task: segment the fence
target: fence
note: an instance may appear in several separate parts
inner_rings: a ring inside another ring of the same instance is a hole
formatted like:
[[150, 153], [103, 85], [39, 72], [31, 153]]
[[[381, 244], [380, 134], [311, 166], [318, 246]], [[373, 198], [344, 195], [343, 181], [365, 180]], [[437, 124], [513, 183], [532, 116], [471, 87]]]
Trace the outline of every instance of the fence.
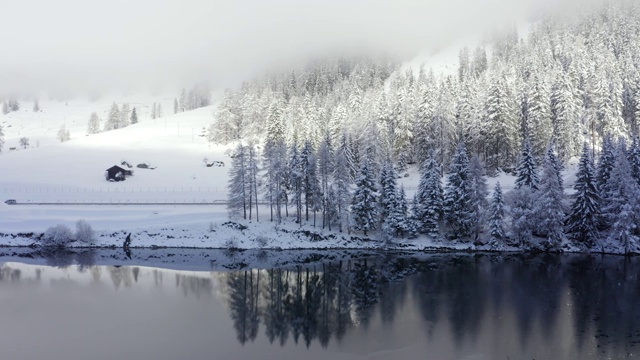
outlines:
[[19, 203], [34, 203], [67, 204], [71, 203], [78, 204], [95, 204], [99, 203], [114, 204], [217, 204], [226, 202], [227, 194], [226, 189], [215, 187], [188, 187], [182, 186], [150, 187], [121, 187], [7, 187], [0, 189], [3, 199], [14, 199]]

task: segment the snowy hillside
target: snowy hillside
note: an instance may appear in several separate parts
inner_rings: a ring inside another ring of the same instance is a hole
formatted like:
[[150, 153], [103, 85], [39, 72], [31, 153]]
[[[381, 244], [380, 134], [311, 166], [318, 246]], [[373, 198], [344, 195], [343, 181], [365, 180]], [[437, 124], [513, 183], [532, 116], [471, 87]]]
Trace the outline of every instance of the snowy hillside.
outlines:
[[[21, 202], [57, 201], [72, 202], [139, 200], [143, 199], [192, 201], [195, 193], [208, 195], [198, 196], [198, 201], [225, 198], [220, 193], [226, 185], [226, 170], [222, 167], [206, 167], [203, 159], [229, 162], [221, 147], [210, 146], [201, 131], [212, 122], [211, 106], [151, 120], [149, 114], [151, 101], [143, 102], [130, 101], [130, 105], [138, 110], [140, 123], [120, 129], [87, 136], [87, 124], [90, 113], [96, 111], [104, 121], [111, 103], [71, 102], [66, 103], [56, 102], [40, 103], [42, 111], [37, 113], [27, 109], [1, 116], [0, 120], [5, 130], [5, 148], [0, 157], [0, 168], [12, 170], [0, 173], [0, 193], [4, 199], [15, 199]], [[122, 160], [133, 166], [134, 174], [123, 182], [106, 182], [104, 175], [105, 170], [114, 165], [122, 166]], [[61, 143], [55, 138], [58, 130], [64, 123], [72, 136], [70, 141]], [[165, 98], [162, 102], [165, 113], [172, 112], [173, 98]], [[21, 137], [29, 137], [29, 146], [25, 149], [20, 148], [19, 141]], [[137, 197], [131, 192], [162, 193], [156, 196], [147, 195]], [[145, 163], [156, 169], [138, 169], [136, 164]], [[127, 193], [123, 198], [119, 193]]]

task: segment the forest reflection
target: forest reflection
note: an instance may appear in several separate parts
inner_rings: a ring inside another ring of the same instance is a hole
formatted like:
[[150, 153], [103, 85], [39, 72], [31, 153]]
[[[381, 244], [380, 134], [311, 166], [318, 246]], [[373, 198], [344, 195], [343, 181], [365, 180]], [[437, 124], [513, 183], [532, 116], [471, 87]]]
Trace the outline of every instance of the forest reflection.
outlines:
[[284, 346], [290, 338], [296, 343], [302, 341], [307, 347], [316, 340], [325, 348], [332, 339], [339, 342], [351, 328], [368, 327], [372, 318], [377, 315], [382, 323], [391, 324], [411, 297], [418, 307], [427, 334], [432, 334], [446, 319], [454, 342], [460, 345], [466, 341], [476, 341], [488, 316], [507, 317], [509, 312], [513, 313], [521, 348], [527, 347], [536, 325], [547, 341], [568, 318], [558, 319], [560, 308], [570, 306], [573, 331], [578, 351], [589, 336], [601, 353], [611, 351], [621, 354], [629, 354], [640, 339], [640, 308], [636, 305], [640, 294], [640, 284], [637, 278], [640, 268], [639, 259], [609, 256], [573, 255], [498, 256], [481, 254], [464, 256], [435, 256], [427, 260], [410, 257], [383, 257], [289, 269], [255, 270], [225, 273], [223, 283], [230, 315], [241, 345], [255, 340], [262, 326], [268, 341]]
[[341, 343], [352, 333], [367, 334], [374, 329], [389, 331], [394, 328], [422, 329], [427, 338], [416, 340], [433, 344], [446, 339], [455, 348], [493, 347], [503, 351], [492, 355], [530, 355], [522, 349], [562, 347], [565, 357], [536, 352], [551, 358], [576, 358], [629, 357], [640, 342], [640, 307], [636, 305], [640, 296], [640, 258], [590, 255], [458, 254], [422, 254], [400, 256], [388, 255], [263, 270], [191, 272], [132, 266], [94, 266], [95, 252], [47, 253], [46, 262], [49, 266], [66, 269], [61, 273], [42, 266], [25, 267], [8, 264], [0, 264], [0, 286], [10, 291], [13, 284], [62, 286], [69, 273], [78, 284], [111, 283], [114, 290], [152, 288], [176, 289], [186, 297], [217, 305], [217, 309], [230, 318], [238, 342], [244, 346], [262, 336], [275, 346], [303, 345], [309, 347], [315, 342], [323, 347]]

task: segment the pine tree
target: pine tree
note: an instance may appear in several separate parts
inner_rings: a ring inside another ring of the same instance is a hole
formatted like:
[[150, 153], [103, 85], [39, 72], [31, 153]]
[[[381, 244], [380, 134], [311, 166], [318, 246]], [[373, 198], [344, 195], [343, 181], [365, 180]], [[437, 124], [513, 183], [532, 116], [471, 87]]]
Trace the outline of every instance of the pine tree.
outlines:
[[124, 103], [121, 108], [119, 115], [120, 115], [118, 128], [123, 128], [128, 126], [129, 124], [129, 117], [130, 107], [128, 103]]
[[20, 106], [19, 102], [15, 99], [10, 99], [9, 102], [9, 107], [10, 111], [15, 112], [19, 111], [20, 107]]
[[464, 143], [460, 143], [450, 165], [448, 179], [445, 189], [444, 198], [444, 216], [451, 231], [453, 236], [460, 238], [466, 238], [473, 234], [473, 210], [471, 181], [469, 171], [469, 161], [467, 155], [467, 151]]
[[[546, 155], [539, 187], [540, 187], [533, 210], [534, 216], [537, 221], [536, 234], [546, 238], [547, 241], [545, 245], [547, 249], [560, 250], [562, 244], [566, 239], [563, 228], [565, 216], [562, 203], [564, 195], [563, 190], [558, 181], [559, 177], [554, 158]], [[547, 153], [552, 155], [552, 152]]]
[[334, 170], [334, 156], [330, 132], [327, 131], [322, 142], [318, 150], [318, 167], [322, 197], [323, 219], [323, 223], [322, 227], [329, 226], [329, 230], [331, 230], [331, 223], [329, 220], [329, 212], [332, 207], [335, 208], [334, 204], [329, 205], [329, 187], [331, 176]]
[[2, 111], [5, 115], [9, 113], [10, 111], [10, 109], [7, 101], [5, 99], [2, 104]]
[[90, 117], [88, 124], [87, 134], [96, 134], [100, 132], [100, 119], [97, 114], [96, 112], [93, 112]]
[[[619, 220], [626, 221], [630, 219], [622, 219], [621, 216], [625, 206], [631, 206], [631, 210], [638, 211], [637, 207], [640, 196], [637, 182], [632, 177], [630, 165], [627, 159], [624, 142], [619, 143], [617, 150], [615, 163], [608, 182], [606, 191], [603, 193], [602, 198], [603, 203], [602, 210], [603, 217], [608, 225], [615, 225]], [[628, 227], [627, 230], [630, 231], [634, 229]]]
[[156, 116], [157, 118], [161, 118], [163, 117], [163, 113], [161, 104], [159, 103], [158, 102], [156, 109]]
[[637, 203], [625, 203], [620, 207], [620, 211], [616, 218], [616, 220], [613, 225], [608, 239], [612, 242], [619, 244], [626, 255], [638, 251], [638, 244], [640, 243], [640, 239], [637, 235], [638, 224], [637, 207], [638, 209]]
[[64, 142], [70, 140], [70, 133], [68, 129], [65, 128], [67, 127], [63, 124], [59, 130], [57, 134], [57, 138], [60, 142]]
[[560, 158], [566, 160], [577, 152], [579, 145], [579, 137], [575, 137], [576, 131], [581, 132], [582, 127], [579, 120], [579, 113], [576, 101], [575, 90], [572, 85], [566, 74], [562, 73], [559, 79], [553, 87], [551, 97], [551, 108], [553, 127], [553, 138], [556, 139]]
[[137, 124], [138, 122], [138, 118], [136, 108], [134, 107], [131, 114], [130, 123], [133, 124]]
[[263, 154], [263, 161], [265, 170], [266, 186], [265, 199], [270, 203], [271, 221], [274, 221], [274, 217], [279, 225], [282, 220], [282, 195], [285, 191], [285, 183], [284, 183], [286, 168], [286, 149], [284, 129], [279, 112], [273, 112], [267, 119], [267, 128]]
[[411, 222], [409, 218], [410, 212], [406, 193], [403, 185], [401, 185], [398, 196], [399, 205], [398, 208], [398, 213], [397, 215], [399, 220], [397, 228], [398, 230], [398, 235], [403, 236], [415, 233], [415, 228]]
[[515, 189], [509, 193], [509, 207], [511, 219], [511, 226], [512, 234], [520, 248], [524, 249], [530, 246], [534, 230], [536, 229], [537, 225], [535, 214], [533, 211], [537, 194], [537, 191], [524, 185], [523, 187]]
[[301, 154], [302, 174], [303, 180], [303, 192], [305, 200], [305, 221], [309, 221], [309, 210], [313, 211], [314, 215], [314, 227], [316, 224], [316, 220], [315, 215], [317, 211], [321, 209], [321, 204], [322, 200], [320, 192], [320, 185], [317, 173], [317, 159], [310, 140], [306, 140], [304, 144], [302, 153]]
[[249, 220], [253, 219], [253, 206], [255, 206], [255, 215], [256, 221], [259, 221], [258, 204], [258, 183], [257, 179], [258, 169], [258, 160], [254, 142], [250, 142], [245, 148], [246, 162], [247, 168], [245, 177], [247, 190], [246, 191], [249, 213]]
[[481, 232], [482, 232], [486, 211], [488, 207], [488, 202], [487, 200], [488, 192], [485, 169], [478, 156], [473, 156], [470, 162], [469, 173], [470, 178], [471, 196], [472, 220], [475, 239], [477, 241]]
[[516, 189], [519, 189], [525, 186], [530, 188], [534, 190], [538, 189], [539, 178], [537, 173], [534, 155], [530, 143], [527, 139], [524, 144], [517, 168]]
[[300, 156], [297, 141], [294, 139], [290, 152], [290, 156], [288, 165], [289, 175], [290, 189], [292, 193], [292, 203], [296, 208], [296, 223], [302, 225], [302, 208], [303, 186], [303, 163], [304, 159]]
[[594, 166], [591, 157], [591, 151], [585, 142], [578, 167], [574, 188], [576, 192], [574, 196], [575, 200], [572, 205], [572, 210], [567, 220], [568, 232], [571, 236], [571, 238], [589, 247], [593, 247], [597, 238], [600, 215], [600, 198], [597, 190]]
[[247, 219], [247, 208], [248, 204], [247, 189], [247, 171], [246, 148], [241, 144], [239, 144], [234, 151], [229, 172], [228, 195], [229, 197], [227, 205], [227, 209], [229, 213], [229, 218], [240, 218]]
[[433, 236], [439, 235], [439, 225], [443, 215], [443, 191], [441, 183], [441, 168], [437, 161], [437, 155], [432, 151], [424, 166], [415, 199], [416, 203], [414, 207], [415, 218], [417, 222], [417, 226], [420, 232]]
[[632, 144], [628, 152], [628, 160], [630, 164], [632, 176], [636, 181], [640, 186], [640, 145], [638, 137], [634, 135]]
[[179, 107], [177, 98], [174, 98], [174, 114], [177, 114], [179, 110]]
[[610, 138], [606, 137], [603, 142], [603, 146], [601, 152], [597, 170], [596, 177], [597, 188], [601, 199], [606, 197], [606, 194], [609, 190], [609, 183], [616, 159], [614, 146]]
[[179, 108], [180, 112], [183, 112], [187, 110], [190, 110], [188, 106], [188, 100], [187, 96], [186, 89], [182, 89], [182, 90], [179, 101]]
[[337, 210], [339, 231], [342, 232], [350, 232], [350, 219], [349, 204], [351, 197], [351, 191], [350, 187], [352, 183], [350, 171], [352, 164], [350, 160], [350, 153], [349, 148], [346, 142], [346, 136], [343, 136], [343, 140], [340, 147], [337, 149], [335, 159], [335, 165], [333, 169], [333, 185], [335, 188], [335, 195], [336, 201], [335, 205]]
[[378, 200], [380, 211], [380, 218], [381, 228], [385, 230], [387, 236], [392, 237], [398, 236], [402, 233], [404, 216], [406, 216], [406, 210], [401, 209], [401, 203], [399, 190], [397, 184], [397, 176], [390, 159], [382, 167], [380, 182], [380, 190]]
[[370, 163], [369, 159], [365, 159], [362, 163], [360, 170], [360, 174], [355, 183], [356, 188], [353, 195], [351, 208], [353, 229], [363, 231], [366, 237], [368, 231], [375, 230], [378, 222], [378, 211], [376, 181], [373, 173], [370, 169]]
[[508, 95], [506, 90], [506, 86], [503, 81], [498, 80], [490, 87], [485, 107], [485, 112], [486, 142], [485, 147], [487, 151], [487, 165], [492, 169], [502, 168], [511, 165], [517, 152], [518, 144], [518, 132], [515, 114], [511, 100]]
[[564, 167], [562, 161], [558, 157], [555, 151], [555, 147], [552, 142], [547, 148], [546, 155], [546, 159], [548, 159], [554, 168], [558, 175], [558, 182], [561, 188], [563, 188], [564, 183], [562, 175], [562, 171], [564, 171]]
[[528, 103], [527, 112], [527, 128], [528, 132], [531, 136], [532, 148], [535, 156], [540, 157], [543, 155], [551, 138], [553, 130], [551, 119], [550, 95], [544, 82], [535, 77], [531, 82], [527, 99]]
[[35, 112], [39, 112], [40, 110], [39, 102], [38, 99], [36, 99], [34, 100], [33, 111]]
[[110, 109], [109, 115], [105, 124], [104, 129], [106, 131], [117, 129], [118, 129], [120, 116], [118, 105], [114, 102], [111, 107], [111, 111]]
[[496, 182], [490, 207], [489, 222], [489, 229], [491, 236], [491, 243], [496, 244], [505, 240], [506, 236], [504, 228], [504, 200], [501, 188], [499, 182]]

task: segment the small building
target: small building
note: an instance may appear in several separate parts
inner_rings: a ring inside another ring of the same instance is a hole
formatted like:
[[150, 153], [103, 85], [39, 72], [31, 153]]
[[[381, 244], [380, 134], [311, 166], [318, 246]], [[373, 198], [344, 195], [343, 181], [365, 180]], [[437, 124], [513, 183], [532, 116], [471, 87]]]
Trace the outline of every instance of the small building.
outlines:
[[122, 167], [115, 165], [105, 171], [105, 177], [107, 181], [122, 181], [126, 180], [126, 176], [130, 176], [134, 173], [130, 170], [123, 169]]

